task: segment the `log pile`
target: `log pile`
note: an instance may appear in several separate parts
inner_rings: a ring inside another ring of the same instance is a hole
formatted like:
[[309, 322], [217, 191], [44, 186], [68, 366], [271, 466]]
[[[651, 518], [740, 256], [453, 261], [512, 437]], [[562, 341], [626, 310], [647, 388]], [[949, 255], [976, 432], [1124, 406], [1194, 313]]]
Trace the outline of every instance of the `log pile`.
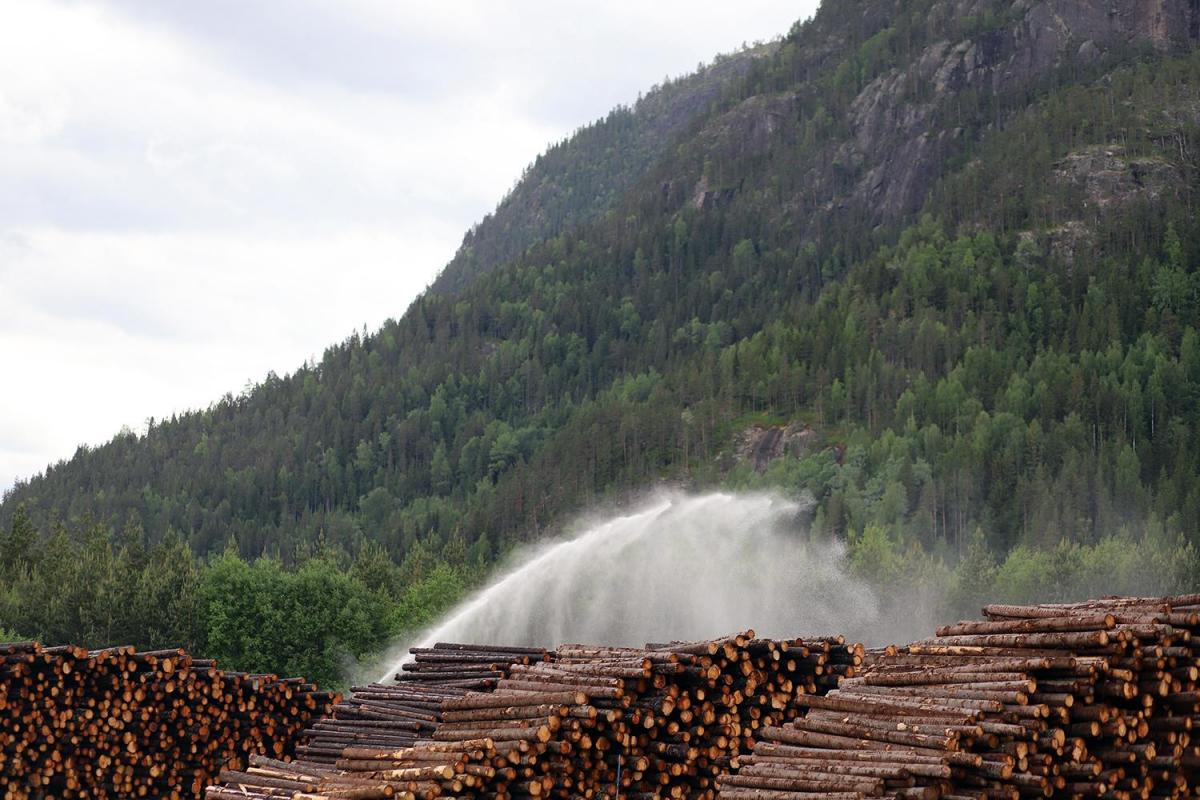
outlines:
[[413, 660], [404, 664], [394, 684], [375, 684], [352, 688], [352, 696], [336, 705], [330, 718], [317, 721], [304, 733], [296, 754], [303, 759], [320, 764], [334, 764], [346, 747], [373, 747], [393, 750], [412, 746], [422, 739], [428, 739], [442, 721], [441, 706], [443, 702], [463, 697], [469, 692], [490, 692], [513, 665], [526, 666], [552, 657], [541, 648], [503, 647], [439, 643], [431, 648], [411, 648]]
[[808, 800], [815, 795], [842, 800], [875, 797], [966, 800], [1018, 799], [1022, 797], [1069, 797], [1073, 800], [1168, 800], [1200, 794], [1193, 772], [1200, 763], [1200, 749], [1191, 741], [1192, 729], [1199, 722], [1200, 595], [1171, 598], [1115, 598], [1076, 604], [1027, 606], [995, 605], [984, 608], [986, 619], [945, 626], [931, 639], [869, 653], [863, 672], [824, 697], [801, 696], [793, 701], [807, 712], [789, 725], [762, 731], [752, 755], [741, 760], [738, 774], [723, 776], [721, 796], [726, 800]]
[[137, 797], [170, 798], [197, 797], [224, 764], [241, 765], [256, 754], [288, 758], [297, 735], [311, 719], [327, 715], [338, 698], [300, 680], [219, 671], [213, 661], [194, 659], [181, 650], [138, 652], [130, 646], [91, 651], [75, 646], [48, 647], [26, 642], [0, 645], [0, 797], [15, 799], [31, 797]]
[[987, 606], [984, 619], [944, 626], [931, 639], [866, 652], [837, 638], [782, 642], [756, 639], [752, 632], [707, 642], [650, 644], [641, 649], [564, 645], [551, 652], [444, 645], [420, 652], [394, 685], [366, 687], [340, 710], [339, 731], [320, 723], [312, 732], [326, 744], [293, 765], [258, 756], [246, 770], [228, 770], [208, 793], [210, 800], [422, 798], [713, 798], [728, 800], [1019, 800], [1052, 796], [1080, 800], [1175, 800], [1200, 795], [1200, 743], [1190, 737], [1200, 718], [1200, 595], [1169, 598], [1113, 598], [1066, 605]]
[[528, 666], [514, 665], [492, 695], [473, 694], [443, 705], [444, 723], [434, 733], [435, 740], [493, 739], [504, 765], [517, 768], [517, 783], [501, 788], [507, 797], [587, 796], [606, 787], [624, 794], [673, 797], [713, 795], [715, 773], [725, 771], [758, 726], [785, 719], [794, 693], [815, 688], [813, 671], [806, 660], [813, 653], [799, 645], [755, 640], [750, 632], [710, 642], [657, 644], [640, 649], [563, 645], [550, 660]]
[[[411, 676], [427, 671], [418, 665], [404, 671], [396, 687], [367, 687], [341, 708], [344, 737], [315, 752], [301, 748], [304, 761], [289, 766], [260, 759], [246, 772], [224, 774], [225, 785], [209, 788], [208, 800], [259, 800], [279, 791], [299, 791], [305, 798], [446, 797], [532, 798], [617, 796], [628, 797], [715, 797], [717, 776], [729, 770], [752, 747], [756, 731], [781, 724], [800, 713], [793, 699], [834, 685], [841, 676], [852, 676], [863, 651], [838, 639], [780, 642], [757, 639], [750, 632], [707, 642], [651, 644], [639, 649], [566, 645], [551, 653], [494, 650], [491, 654], [521, 657], [497, 668], [506, 675], [475, 689], [449, 685], [454, 680], [493, 680], [487, 677], [416, 680]], [[392, 746], [401, 735], [386, 732], [376, 741], [368, 717], [345, 714], [365, 697], [408, 704], [403, 713], [425, 713], [434, 718], [434, 728], [408, 732], [407, 746]], [[417, 653], [415, 664], [452, 663], [449, 651], [470, 652], [465, 646], [442, 645]], [[429, 697], [445, 693], [435, 714], [428, 714]], [[421, 685], [425, 696], [412, 695], [412, 686]]]

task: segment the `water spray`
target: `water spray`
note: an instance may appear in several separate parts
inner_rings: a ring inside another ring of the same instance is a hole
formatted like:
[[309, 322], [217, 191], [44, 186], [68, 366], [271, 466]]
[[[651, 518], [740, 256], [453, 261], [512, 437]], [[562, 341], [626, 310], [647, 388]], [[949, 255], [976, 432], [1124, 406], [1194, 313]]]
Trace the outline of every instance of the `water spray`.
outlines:
[[[641, 645], [649, 641], [708, 638], [753, 627], [762, 636], [783, 637], [834, 631], [850, 634], [869, 628], [880, 616], [878, 595], [869, 587], [845, 574], [843, 548], [834, 541], [811, 541], [805, 520], [809, 504], [766, 494], [715, 493], [696, 496], [663, 493], [620, 516], [576, 526], [576, 534], [535, 550], [452, 612], [418, 641], [420, 647], [443, 641], [552, 647], [567, 642], [601, 642], [612, 645]], [[389, 667], [383, 678], [393, 675], [407, 659], [405, 655]]]

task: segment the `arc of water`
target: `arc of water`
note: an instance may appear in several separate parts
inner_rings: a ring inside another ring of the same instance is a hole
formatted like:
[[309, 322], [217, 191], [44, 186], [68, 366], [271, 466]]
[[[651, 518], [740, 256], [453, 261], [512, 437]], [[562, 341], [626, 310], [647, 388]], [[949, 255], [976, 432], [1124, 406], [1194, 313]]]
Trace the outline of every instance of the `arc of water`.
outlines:
[[[785, 636], [858, 627], [879, 613], [873, 593], [842, 570], [842, 550], [832, 542], [813, 547], [796, 519], [802, 505], [773, 495], [716, 493], [703, 495], [663, 494], [628, 513], [584, 526], [579, 534], [539, 548], [460, 606], [419, 640], [423, 647], [440, 640], [492, 644], [555, 646], [568, 640], [639, 645], [651, 640], [696, 639], [751, 627], [762, 633]], [[385, 675], [394, 675], [408, 656], [391, 665]]]

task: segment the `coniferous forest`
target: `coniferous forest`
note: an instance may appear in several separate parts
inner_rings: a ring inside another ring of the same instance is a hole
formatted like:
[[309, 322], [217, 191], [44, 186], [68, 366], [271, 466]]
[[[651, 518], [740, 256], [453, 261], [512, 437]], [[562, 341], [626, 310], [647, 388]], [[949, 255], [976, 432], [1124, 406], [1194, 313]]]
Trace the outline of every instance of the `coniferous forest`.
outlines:
[[[580, 509], [667, 481], [692, 487], [768, 488], [817, 500], [812, 534], [845, 540], [853, 570], [881, 585], [916, 579], [944, 586], [945, 616], [972, 614], [981, 600], [1051, 600], [1120, 592], [1171, 592], [1200, 582], [1200, 221], [1196, 208], [1200, 146], [1200, 55], [1188, 29], [1167, 41], [1129, 35], [1088, 48], [1068, 36], [1052, 59], [1026, 55], [1039, 4], [948, 3], [925, 0], [827, 0], [817, 15], [772, 43], [719, 59], [693, 75], [666, 83], [546, 151], [492, 214], [473, 229], [439, 283], [379, 330], [356, 332], [287, 376], [268, 375], [253, 389], [79, 452], [13, 488], [0, 507], [0, 627], [11, 636], [149, 647], [181, 644], [232, 666], [335, 681], [347, 662], [429, 622], [480, 582], [511, 549], [553, 532]], [[738, 453], [746, 430], [807, 425], [803, 443], [758, 470]], [[986, 70], [1015, 62], [1032, 66], [997, 82]]]

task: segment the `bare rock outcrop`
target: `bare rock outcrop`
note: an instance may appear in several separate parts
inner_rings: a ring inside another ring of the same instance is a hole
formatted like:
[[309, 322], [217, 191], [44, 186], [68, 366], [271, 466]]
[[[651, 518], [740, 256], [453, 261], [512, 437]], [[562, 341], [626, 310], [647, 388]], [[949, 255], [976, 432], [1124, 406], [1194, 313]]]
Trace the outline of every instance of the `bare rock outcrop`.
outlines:
[[771, 426], [757, 425], [743, 431], [736, 437], [735, 448], [739, 461], [750, 464], [757, 472], [764, 472], [773, 461], [786, 455], [793, 456], [801, 456], [817, 447], [820, 439], [819, 434], [809, 425], [799, 422], [793, 422], [786, 425]]
[[[914, 57], [873, 77], [854, 97], [839, 124], [850, 133], [812, 156], [802, 186], [785, 205], [786, 223], [819, 228], [823, 219], [845, 213], [867, 224], [889, 224], [919, 211], [948, 158], [960, 150], [965, 136], [978, 135], [978, 126], [1001, 122], [1006, 108], [1023, 108], [1029, 93], [1053, 79], [1057, 70], [1086, 67], [1138, 50], [1170, 52], [1190, 47], [1196, 38], [1200, 13], [1186, 0], [939, 0], [928, 11], [928, 44]], [[804, 122], [804, 87], [772, 96], [757, 96], [710, 122], [706, 133], [717, 152], [764, 154], [795, 146], [796, 129]], [[883, 33], [908, 4], [858, 0], [825, 4], [803, 41], [810, 73], [840, 62], [861, 42]], [[1087, 189], [1097, 198], [1128, 196], [1140, 179], [1148, 192], [1168, 190], [1174, 179], [1153, 163], [1107, 168]], [[728, 190], [707, 174], [694, 179], [687, 193], [696, 207], [711, 207]], [[982, 98], [995, 109], [993, 120], [953, 124], [964, 97]]]
[[1101, 210], [1126, 206], [1141, 200], [1155, 201], [1167, 193], [1173, 195], [1183, 189], [1184, 177], [1176, 166], [1160, 158], [1148, 157], [1138, 158], [1128, 156], [1123, 148], [1118, 146], [1089, 147], [1071, 154], [1057, 164], [1054, 176], [1058, 183], [1072, 187], [1082, 193], [1083, 208]]

